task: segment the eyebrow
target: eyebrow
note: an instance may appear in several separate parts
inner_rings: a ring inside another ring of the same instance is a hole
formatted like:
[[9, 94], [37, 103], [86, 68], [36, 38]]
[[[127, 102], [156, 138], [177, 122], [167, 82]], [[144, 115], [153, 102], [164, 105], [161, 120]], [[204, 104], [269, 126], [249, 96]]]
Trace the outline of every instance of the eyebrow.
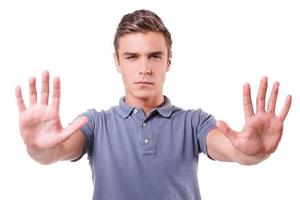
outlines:
[[[135, 52], [125, 52], [124, 51], [123, 56], [136, 56], [139, 54]], [[148, 53], [148, 55], [152, 56], [153, 55], [161, 55], [164, 53], [160, 51], [156, 51]]]
[[138, 53], [130, 52], [125, 52], [124, 54], [123, 52], [123, 56], [134, 56], [138, 55]]
[[152, 52], [147, 55], [153, 56], [152, 55], [160, 56], [164, 53], [160, 51], [154, 51], [156, 52]]

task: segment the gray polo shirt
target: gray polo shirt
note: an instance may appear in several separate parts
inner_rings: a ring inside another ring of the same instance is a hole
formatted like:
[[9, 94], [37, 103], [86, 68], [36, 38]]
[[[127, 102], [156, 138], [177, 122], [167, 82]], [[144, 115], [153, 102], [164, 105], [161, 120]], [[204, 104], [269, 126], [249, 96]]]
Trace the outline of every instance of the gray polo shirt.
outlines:
[[118, 106], [113, 107], [106, 111], [97, 112], [94, 108], [83, 114], [88, 117], [89, 121], [81, 130], [85, 138], [85, 144], [83, 154], [88, 153], [88, 158], [90, 162], [93, 177], [94, 189], [93, 200], [201, 200], [197, 177], [198, 157], [201, 152], [207, 154], [206, 141], [206, 137], [209, 131], [216, 127], [216, 121], [213, 116], [206, 113], [200, 109], [196, 110], [186, 110], [173, 106], [168, 98], [165, 96], [164, 104], [160, 107], [153, 110], [147, 118], [141, 109], [128, 106], [124, 101], [124, 97], [121, 98]]

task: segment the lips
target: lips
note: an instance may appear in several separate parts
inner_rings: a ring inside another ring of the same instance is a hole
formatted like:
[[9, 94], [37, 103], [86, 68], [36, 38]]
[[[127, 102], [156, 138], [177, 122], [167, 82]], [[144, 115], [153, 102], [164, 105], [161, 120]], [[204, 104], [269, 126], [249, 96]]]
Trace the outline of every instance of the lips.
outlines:
[[153, 82], [147, 81], [138, 81], [134, 83], [136, 84], [149, 85], [153, 85]]

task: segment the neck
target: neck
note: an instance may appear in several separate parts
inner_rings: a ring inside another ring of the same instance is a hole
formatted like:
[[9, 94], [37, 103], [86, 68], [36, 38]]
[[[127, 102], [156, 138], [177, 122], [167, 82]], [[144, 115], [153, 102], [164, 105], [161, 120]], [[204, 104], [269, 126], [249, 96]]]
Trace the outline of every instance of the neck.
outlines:
[[153, 109], [158, 107], [162, 105], [164, 102], [164, 97], [162, 94], [154, 97], [142, 98], [135, 97], [128, 95], [125, 96], [125, 102], [130, 106], [138, 108], [141, 108], [145, 114], [145, 116], [149, 116], [148, 115]]

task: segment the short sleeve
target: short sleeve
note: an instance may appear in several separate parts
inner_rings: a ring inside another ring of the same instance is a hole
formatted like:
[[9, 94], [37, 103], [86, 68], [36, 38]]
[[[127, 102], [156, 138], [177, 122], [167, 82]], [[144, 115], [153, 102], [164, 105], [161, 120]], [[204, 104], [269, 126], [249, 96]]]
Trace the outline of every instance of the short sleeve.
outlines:
[[208, 134], [212, 129], [216, 128], [216, 120], [213, 115], [207, 113], [200, 109], [194, 111], [193, 118], [194, 130], [195, 128], [197, 138], [199, 153], [204, 152], [207, 156], [208, 154], [206, 142], [206, 138]]
[[82, 158], [82, 156], [86, 153], [88, 153], [88, 156], [92, 156], [93, 154], [94, 135], [96, 131], [98, 118], [99, 118], [99, 111], [98, 113], [95, 109], [91, 109], [86, 112], [82, 113], [79, 117], [82, 116], [84, 116], [88, 118], [88, 121], [86, 125], [85, 125], [80, 129], [82, 133], [84, 136], [84, 147], [81, 156], [77, 159], [73, 161], [76, 161]]

